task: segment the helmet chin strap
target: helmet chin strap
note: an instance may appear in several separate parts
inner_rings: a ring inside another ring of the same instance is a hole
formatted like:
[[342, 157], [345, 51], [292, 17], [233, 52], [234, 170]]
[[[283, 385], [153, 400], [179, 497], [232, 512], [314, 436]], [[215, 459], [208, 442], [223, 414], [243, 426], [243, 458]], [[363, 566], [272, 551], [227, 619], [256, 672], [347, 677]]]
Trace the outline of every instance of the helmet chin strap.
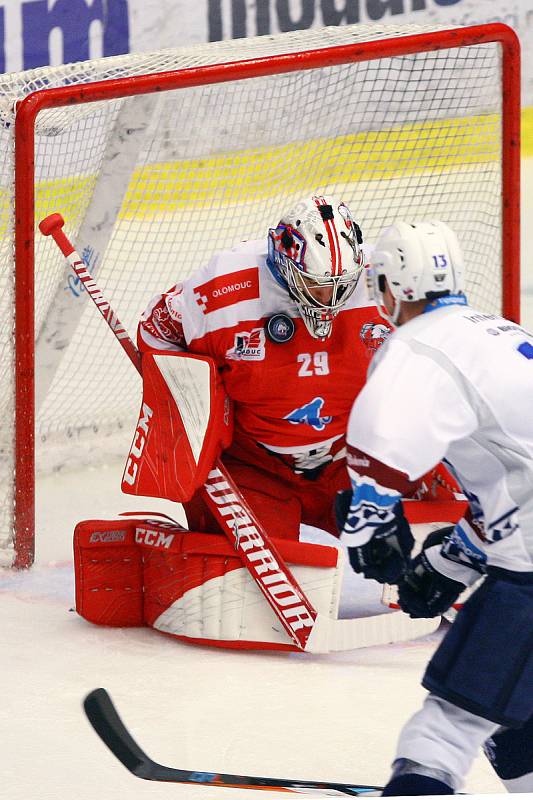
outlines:
[[401, 301], [394, 297], [391, 291], [390, 294], [394, 303], [392, 313], [388, 312], [384, 299], [384, 293], [380, 287], [379, 277], [375, 269], [371, 268], [366, 272], [367, 287], [369, 296], [375, 303], [378, 313], [384, 321], [397, 328], [401, 305]]
[[398, 324], [398, 320], [401, 308], [401, 301], [393, 297], [394, 305], [392, 314], [390, 317], [391, 322], [396, 328]]
[[393, 297], [394, 306], [391, 314], [388, 312], [383, 299], [383, 293], [379, 292], [379, 298], [376, 302], [377, 309], [380, 316], [388, 323], [396, 327], [398, 326], [398, 319], [401, 307], [401, 301]]

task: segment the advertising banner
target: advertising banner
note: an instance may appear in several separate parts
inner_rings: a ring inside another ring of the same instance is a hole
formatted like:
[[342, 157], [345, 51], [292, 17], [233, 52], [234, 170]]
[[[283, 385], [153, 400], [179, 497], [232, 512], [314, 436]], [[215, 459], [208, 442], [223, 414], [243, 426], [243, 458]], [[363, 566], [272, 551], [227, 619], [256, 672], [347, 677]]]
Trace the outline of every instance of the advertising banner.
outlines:
[[533, 105], [533, 6], [530, 0], [202, 0], [193, 4], [190, 0], [0, 0], [0, 72], [13, 72], [49, 64], [53, 65], [130, 52], [138, 52], [224, 39], [238, 38], [332, 25], [361, 24], [397, 25], [404, 23], [455, 25], [469, 25], [485, 22], [501, 21], [513, 27], [521, 38], [523, 52], [523, 105]]

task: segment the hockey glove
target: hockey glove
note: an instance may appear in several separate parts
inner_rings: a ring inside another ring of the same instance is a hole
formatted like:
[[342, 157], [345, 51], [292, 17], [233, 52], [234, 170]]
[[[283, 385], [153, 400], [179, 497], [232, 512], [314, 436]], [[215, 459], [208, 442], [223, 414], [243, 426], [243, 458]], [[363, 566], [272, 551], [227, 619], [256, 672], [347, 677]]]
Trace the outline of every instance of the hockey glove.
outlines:
[[402, 610], [412, 618], [430, 618], [441, 615], [449, 609], [465, 589], [465, 585], [442, 574], [433, 567], [427, 556], [428, 548], [435, 547], [440, 548], [444, 538], [454, 530], [452, 526], [441, 529], [430, 534], [424, 543], [422, 551], [413, 560], [410, 568], [398, 584], [398, 601]]
[[[381, 583], [395, 583], [400, 579], [408, 567], [410, 555], [414, 541], [409, 525], [403, 513], [402, 503], [398, 502], [394, 509], [394, 519], [376, 527], [371, 539], [362, 545], [353, 547], [348, 546], [348, 554], [351, 565], [355, 572], [363, 574], [365, 578], [373, 579]], [[338, 529], [342, 532], [350, 507], [352, 492], [349, 490], [337, 493], [335, 508]]]

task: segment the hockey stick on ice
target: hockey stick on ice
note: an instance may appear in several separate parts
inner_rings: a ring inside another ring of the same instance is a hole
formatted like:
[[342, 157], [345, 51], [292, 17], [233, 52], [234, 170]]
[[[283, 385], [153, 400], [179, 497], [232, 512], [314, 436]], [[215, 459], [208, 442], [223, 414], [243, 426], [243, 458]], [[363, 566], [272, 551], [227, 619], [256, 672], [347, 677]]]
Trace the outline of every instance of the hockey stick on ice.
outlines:
[[322, 795], [372, 796], [380, 794], [382, 788], [374, 786], [314, 781], [309, 781], [193, 771], [167, 767], [150, 759], [134, 740], [123, 723], [106, 689], [98, 688], [89, 693], [83, 703], [85, 712], [94, 730], [115, 756], [133, 775], [144, 780], [234, 788], [258, 789], [308, 794], [313, 791]]
[[[439, 625], [440, 619], [412, 620], [399, 611], [361, 619], [335, 619], [317, 613], [233, 481], [219, 458], [210, 472], [204, 488], [204, 497], [210, 509], [247, 567], [251, 576], [269, 604], [283, 627], [296, 647], [309, 652], [328, 652], [332, 650], [342, 650], [408, 640], [433, 632]], [[64, 219], [56, 212], [40, 222], [39, 228], [43, 235], [52, 237], [78, 277], [138, 372], [142, 372], [140, 353], [92, 277], [83, 261], [63, 231]], [[240, 540], [239, 527], [248, 529], [247, 547]], [[263, 571], [266, 561], [274, 566], [264, 575]], [[259, 551], [261, 560], [253, 559]], [[256, 544], [250, 548], [251, 540]]]

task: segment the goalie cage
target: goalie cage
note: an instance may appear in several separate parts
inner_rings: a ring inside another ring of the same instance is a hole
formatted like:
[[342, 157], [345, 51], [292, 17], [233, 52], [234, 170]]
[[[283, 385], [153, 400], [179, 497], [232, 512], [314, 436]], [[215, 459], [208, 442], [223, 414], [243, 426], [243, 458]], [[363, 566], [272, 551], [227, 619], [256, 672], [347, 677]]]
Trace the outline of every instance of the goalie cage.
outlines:
[[49, 240], [34, 236], [35, 221], [56, 210], [65, 216], [67, 231], [131, 334], [148, 299], [203, 265], [214, 252], [244, 238], [260, 238], [296, 198], [316, 192], [337, 194], [351, 206], [368, 242], [397, 217], [443, 220], [456, 230], [466, 253], [469, 300], [488, 312], [500, 312], [519, 320], [519, 44], [513, 31], [500, 23], [461, 29], [348, 26], [221, 42], [147, 54], [121, 56], [3, 76], [0, 94], [0, 135], [2, 139], [2, 237], [0, 283], [0, 365], [3, 383], [0, 441], [0, 552], [4, 563], [27, 568], [33, 561], [35, 534], [35, 471], [82, 465], [127, 454], [140, 398], [139, 380]]

